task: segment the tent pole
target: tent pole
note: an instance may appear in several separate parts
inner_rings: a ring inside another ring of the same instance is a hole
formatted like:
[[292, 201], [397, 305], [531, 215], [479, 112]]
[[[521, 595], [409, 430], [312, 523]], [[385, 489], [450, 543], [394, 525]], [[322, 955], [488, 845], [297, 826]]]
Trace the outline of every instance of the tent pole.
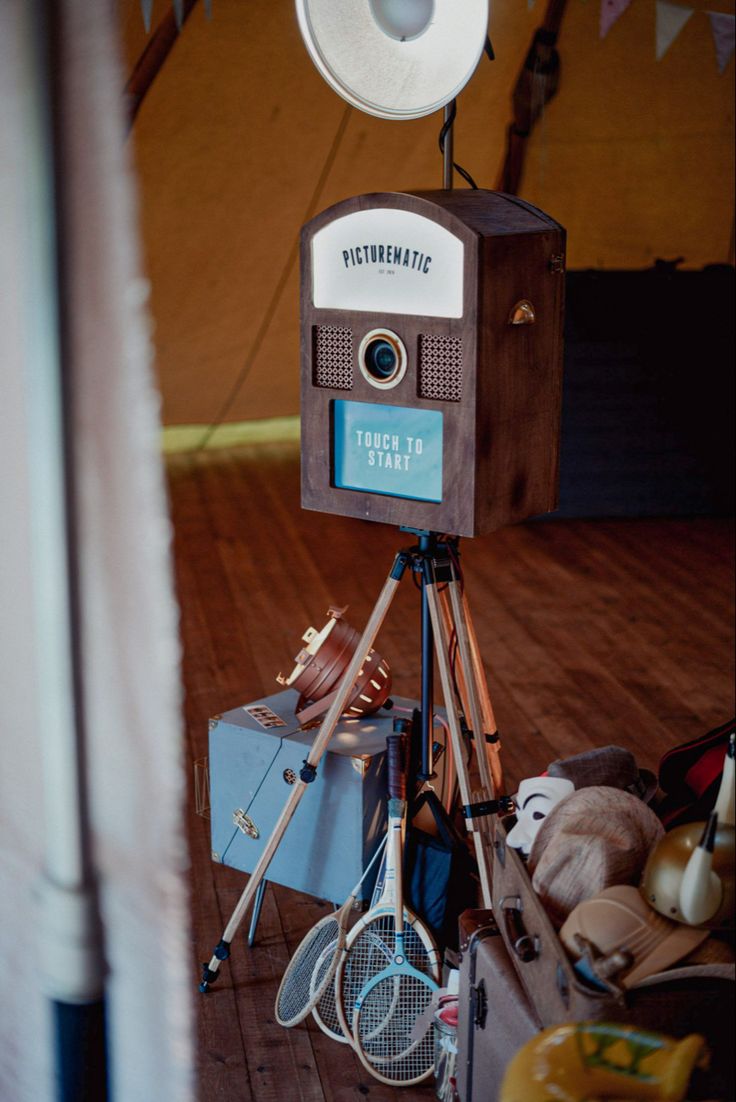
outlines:
[[69, 355], [65, 295], [59, 112], [63, 109], [59, 83], [62, 70], [58, 49], [66, 5], [52, 0], [34, 0], [23, 6], [26, 85], [24, 91], [27, 142], [22, 160], [28, 213], [28, 279], [26, 289], [28, 455], [34, 627], [37, 661], [37, 687], [42, 760], [44, 865], [39, 884], [41, 984], [50, 1001], [54, 1025], [56, 1098], [62, 1102], [99, 1102], [107, 1097], [104, 1016], [104, 964], [96, 887], [90, 852], [84, 761], [84, 740], [80, 658], [80, 620], [76, 566], [74, 490], [72, 455]]

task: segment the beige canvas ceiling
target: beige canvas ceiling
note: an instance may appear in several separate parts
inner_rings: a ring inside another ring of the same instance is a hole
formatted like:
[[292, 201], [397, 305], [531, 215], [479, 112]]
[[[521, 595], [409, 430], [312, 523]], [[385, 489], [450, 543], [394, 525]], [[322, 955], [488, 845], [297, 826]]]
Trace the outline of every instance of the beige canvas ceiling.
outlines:
[[[302, 45], [291, 0], [213, 0], [211, 21], [198, 3], [142, 104], [131, 136], [139, 180], [141, 224], [149, 277], [164, 421], [168, 426], [268, 418], [299, 412], [297, 233], [305, 219], [344, 197], [364, 192], [441, 186], [440, 115], [406, 123], [377, 120], [348, 107], [319, 76]], [[719, 74], [705, 8], [698, 9], [662, 60], [655, 62], [655, 0], [634, 0], [602, 42], [598, 35], [599, 4], [594, 0], [569, 0], [559, 43], [562, 67], [560, 88], [530, 140], [521, 194], [556, 217], [568, 230], [568, 267], [643, 268], [658, 258], [682, 257], [687, 268], [731, 260], [733, 221], [733, 61]], [[454, 153], [482, 187], [494, 187], [502, 159], [513, 84], [544, 9], [541, 0], [530, 10], [525, 0], [492, 2], [490, 29], [497, 61], [484, 58], [459, 100]], [[147, 43], [138, 0], [120, 0], [122, 49], [129, 72]], [[712, 0], [707, 9], [733, 12], [732, 0]], [[169, 7], [160, 0], [154, 6], [154, 27]]]

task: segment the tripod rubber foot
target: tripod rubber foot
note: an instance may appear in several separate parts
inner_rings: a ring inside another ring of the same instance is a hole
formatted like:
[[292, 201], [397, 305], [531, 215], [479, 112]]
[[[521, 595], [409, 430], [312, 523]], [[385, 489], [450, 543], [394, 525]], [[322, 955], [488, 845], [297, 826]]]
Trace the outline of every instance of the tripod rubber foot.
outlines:
[[218, 976], [218, 972], [210, 969], [207, 962], [204, 962], [202, 966], [202, 980], [199, 985], [199, 991], [204, 994], [208, 991], [211, 984], [215, 982]]

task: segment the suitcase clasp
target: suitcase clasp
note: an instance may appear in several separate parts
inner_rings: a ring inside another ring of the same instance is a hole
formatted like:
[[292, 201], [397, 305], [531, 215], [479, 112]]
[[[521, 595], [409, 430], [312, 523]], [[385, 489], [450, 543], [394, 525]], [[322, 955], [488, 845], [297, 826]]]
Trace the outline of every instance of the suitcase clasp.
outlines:
[[236, 809], [233, 813], [232, 822], [244, 834], [254, 839], [258, 839], [260, 834], [259, 830], [251, 818], [241, 809]]
[[481, 979], [477, 986], [471, 986], [471, 1009], [472, 1019], [476, 1027], [484, 1030], [487, 1016], [488, 1001], [484, 979]]

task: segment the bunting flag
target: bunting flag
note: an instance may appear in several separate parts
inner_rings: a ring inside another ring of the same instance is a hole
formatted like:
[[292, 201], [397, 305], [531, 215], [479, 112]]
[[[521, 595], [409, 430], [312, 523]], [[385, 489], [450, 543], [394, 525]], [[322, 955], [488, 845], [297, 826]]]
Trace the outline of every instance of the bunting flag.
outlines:
[[656, 59], [660, 60], [670, 47], [692, 15], [693, 9], [670, 3], [665, 0], [656, 0]]
[[736, 16], [729, 14], [717, 12], [707, 12], [710, 22], [716, 53], [718, 67], [720, 72], [724, 71], [734, 51], [735, 39], [735, 30]]
[[601, 0], [600, 17], [600, 39], [604, 38], [613, 25], [620, 17], [629, 5], [632, 0]]
[[[691, 17], [694, 9], [664, 0], [656, 0], [656, 60], [662, 59]], [[719, 71], [724, 71], [734, 51], [736, 16], [719, 12], [708, 12]], [[632, 0], [601, 0], [599, 28], [599, 35], [602, 40], [630, 4]], [[143, 19], [146, 32], [150, 33], [152, 20], [153, 0], [140, 0]], [[171, 0], [178, 28], [181, 29], [183, 22], [183, 0]], [[205, 15], [208, 19], [212, 19], [212, 0], [203, 0]], [[527, 0], [527, 9], [531, 12], [537, 0]]]

